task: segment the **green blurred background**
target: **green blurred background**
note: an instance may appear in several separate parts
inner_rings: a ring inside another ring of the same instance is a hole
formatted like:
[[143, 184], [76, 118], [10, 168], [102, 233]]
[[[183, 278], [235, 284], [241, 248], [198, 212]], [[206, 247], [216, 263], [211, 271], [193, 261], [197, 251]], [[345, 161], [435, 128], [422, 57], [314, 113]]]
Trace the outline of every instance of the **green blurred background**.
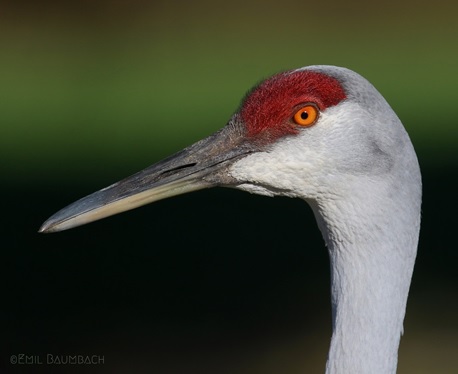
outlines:
[[[403, 121], [417, 150], [424, 178], [423, 228], [400, 352], [399, 373], [458, 373], [458, 295], [457, 250], [454, 236], [458, 163], [456, 106], [457, 98], [458, 34], [456, 2], [387, 1], [383, 2], [229, 1], [174, 2], [137, 0], [31, 1], [0, 2], [0, 169], [2, 205], [2, 295], [0, 365], [1, 373], [69, 372], [222, 373], [323, 373], [331, 330], [328, 256], [310, 210], [304, 202], [281, 198], [270, 199], [225, 189], [206, 190], [168, 200], [77, 229], [53, 235], [40, 235], [35, 232], [43, 221], [63, 206], [138, 170], [217, 130], [224, 125], [247, 90], [261, 79], [279, 71], [314, 64], [344, 65], [364, 75], [382, 92]], [[102, 355], [106, 363], [96, 366], [11, 365], [9, 356], [22, 353], [30, 355]]]

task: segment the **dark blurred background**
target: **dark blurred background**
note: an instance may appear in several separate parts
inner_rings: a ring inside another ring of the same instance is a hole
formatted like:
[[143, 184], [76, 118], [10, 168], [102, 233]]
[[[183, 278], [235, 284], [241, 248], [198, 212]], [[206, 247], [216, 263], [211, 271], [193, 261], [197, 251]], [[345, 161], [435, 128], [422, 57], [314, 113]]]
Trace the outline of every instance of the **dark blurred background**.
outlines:
[[[52, 235], [36, 234], [42, 221], [69, 203], [145, 167], [222, 127], [237, 107], [240, 99], [255, 82], [281, 70], [316, 64], [344, 65], [364, 75], [381, 91], [404, 122], [417, 150], [424, 178], [423, 222], [419, 249], [400, 351], [399, 373], [458, 373], [458, 284], [456, 239], [457, 143], [458, 30], [456, 2], [387, 1], [383, 2], [227, 1], [178, 2], [137, 0], [33, 1], [0, 1], [0, 155], [2, 286], [0, 373], [71, 372], [123, 373], [323, 373], [331, 331], [328, 257], [310, 209], [303, 201], [280, 198], [266, 198], [226, 189], [207, 190], [170, 199], [80, 228]], [[46, 354], [103, 356], [104, 364], [94, 365], [11, 364], [11, 357], [22, 353], [46, 361]]]

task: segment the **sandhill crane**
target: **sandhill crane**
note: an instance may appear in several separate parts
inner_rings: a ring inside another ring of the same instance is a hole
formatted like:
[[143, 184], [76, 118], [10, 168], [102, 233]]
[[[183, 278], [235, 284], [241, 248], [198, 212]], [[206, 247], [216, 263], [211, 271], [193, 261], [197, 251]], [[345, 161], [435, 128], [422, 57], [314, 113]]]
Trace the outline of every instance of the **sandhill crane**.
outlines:
[[239, 109], [221, 130], [136, 174], [71, 204], [48, 219], [41, 228], [40, 232], [54, 232], [77, 226], [168, 197], [214, 186], [233, 187], [253, 193], [270, 196], [278, 195], [302, 198], [311, 206], [329, 251], [331, 270], [331, 293], [333, 317], [333, 331], [326, 368], [326, 373], [392, 373], [396, 371], [398, 351], [406, 305], [417, 249], [420, 221], [421, 195], [421, 176], [416, 155], [408, 135], [399, 119], [379, 92], [365, 79], [349, 69], [331, 66], [310, 66], [277, 74], [254, 87], [243, 100]]

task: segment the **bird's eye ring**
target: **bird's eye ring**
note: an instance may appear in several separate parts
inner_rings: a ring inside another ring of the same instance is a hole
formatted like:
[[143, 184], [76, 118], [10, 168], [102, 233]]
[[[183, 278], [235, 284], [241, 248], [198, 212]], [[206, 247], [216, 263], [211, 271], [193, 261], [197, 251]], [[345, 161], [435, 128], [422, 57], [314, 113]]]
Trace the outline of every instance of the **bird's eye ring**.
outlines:
[[319, 113], [318, 109], [315, 105], [309, 104], [302, 107], [298, 110], [296, 112], [293, 117], [294, 122], [298, 125], [306, 127], [313, 125], [316, 121], [318, 117]]

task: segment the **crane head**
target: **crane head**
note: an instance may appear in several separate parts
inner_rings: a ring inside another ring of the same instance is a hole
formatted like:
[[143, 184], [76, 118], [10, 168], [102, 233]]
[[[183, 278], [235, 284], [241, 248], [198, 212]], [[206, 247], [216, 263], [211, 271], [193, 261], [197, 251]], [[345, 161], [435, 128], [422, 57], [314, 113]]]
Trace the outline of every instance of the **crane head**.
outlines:
[[345, 192], [345, 181], [356, 177], [375, 178], [388, 172], [396, 160], [396, 153], [410, 142], [399, 120], [384, 99], [370, 83], [359, 75], [348, 69], [330, 66], [311, 66], [274, 75], [253, 88], [243, 100], [239, 109], [222, 129], [210, 136], [155, 164], [129, 177], [79, 200], [53, 215], [40, 227], [40, 232], [53, 232], [68, 229], [169, 197], [205, 188], [217, 186], [232, 187], [268, 196], [283, 195], [313, 200]]

